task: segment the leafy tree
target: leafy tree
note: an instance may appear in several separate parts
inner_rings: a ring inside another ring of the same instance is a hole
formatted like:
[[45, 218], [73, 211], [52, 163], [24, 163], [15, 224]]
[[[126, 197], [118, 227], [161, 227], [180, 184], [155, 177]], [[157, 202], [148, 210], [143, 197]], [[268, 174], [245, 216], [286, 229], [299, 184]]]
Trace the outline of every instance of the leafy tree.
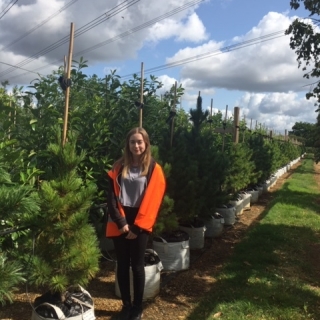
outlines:
[[[317, 106], [317, 111], [319, 115], [320, 89], [320, 84], [319, 80], [320, 72], [320, 34], [315, 26], [319, 25], [320, 3], [318, 0], [291, 0], [290, 2], [291, 8], [297, 10], [302, 4], [306, 10], [310, 12], [309, 16], [310, 20], [302, 19], [296, 19], [289, 27], [286, 31], [286, 34], [290, 35], [290, 47], [294, 50], [297, 55], [298, 67], [305, 71], [304, 78], [309, 79], [316, 79], [312, 84], [312, 90], [306, 94], [306, 99], [315, 98], [316, 100], [315, 106]], [[314, 145], [316, 149], [314, 158], [316, 162], [320, 161], [320, 146], [318, 142], [318, 137], [320, 136], [319, 123], [320, 119], [318, 114], [317, 121], [318, 121], [315, 132], [316, 136]]]
[[[313, 147], [315, 142], [316, 125], [312, 123], [302, 122], [296, 122], [292, 128], [292, 131], [289, 131], [289, 136], [292, 135], [296, 137], [298, 137], [298, 140], [302, 141], [306, 147]], [[299, 138], [301, 138], [303, 139], [299, 139]]]
[[[302, 19], [295, 19], [286, 31], [286, 35], [290, 35], [290, 47], [294, 50], [297, 55], [298, 67], [302, 67], [302, 70], [307, 72], [304, 75], [305, 79], [316, 78], [312, 91], [306, 94], [307, 99], [315, 97], [317, 100], [316, 106], [320, 101], [320, 84], [318, 80], [320, 73], [320, 62], [319, 58], [320, 46], [320, 34], [317, 28], [314, 28], [314, 24], [318, 26], [320, 11], [320, 4], [318, 0], [290, 0], [291, 9], [292, 8], [296, 10], [303, 4], [305, 9], [309, 11], [310, 20]], [[309, 23], [313, 21], [313, 24]]]

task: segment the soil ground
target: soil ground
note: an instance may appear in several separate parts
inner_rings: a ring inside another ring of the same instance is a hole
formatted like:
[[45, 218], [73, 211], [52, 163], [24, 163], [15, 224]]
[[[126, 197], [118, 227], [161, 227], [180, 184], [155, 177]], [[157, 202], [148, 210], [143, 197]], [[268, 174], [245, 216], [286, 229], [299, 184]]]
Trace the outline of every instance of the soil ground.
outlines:
[[[190, 267], [188, 270], [172, 273], [166, 272], [162, 272], [161, 277], [161, 287], [160, 294], [152, 300], [145, 303], [143, 318], [145, 320], [163, 320], [186, 319], [188, 314], [191, 312], [195, 305], [210, 289], [216, 280], [215, 278], [224, 265], [227, 260], [232, 254], [234, 246], [242, 239], [249, 227], [257, 223], [270, 202], [274, 196], [274, 191], [278, 190], [282, 185], [290, 176], [296, 167], [302, 163], [298, 162], [291, 170], [278, 179], [276, 183], [268, 192], [261, 195], [257, 203], [251, 205], [250, 209], [245, 211], [238, 218], [236, 222], [233, 226], [225, 228], [221, 237], [212, 239], [206, 239], [204, 248], [200, 250], [192, 250], [190, 254], [191, 260]], [[121, 308], [121, 301], [115, 294], [115, 272], [114, 274], [115, 262], [104, 259], [101, 263], [101, 270], [97, 277], [93, 279], [87, 289], [93, 297], [95, 308], [95, 312], [96, 320], [111, 320]], [[31, 305], [35, 298], [41, 294], [33, 291], [30, 288], [26, 294], [26, 288], [22, 288], [16, 293], [13, 304], [8, 304], [0, 309], [0, 319], [5, 320], [27, 320], [31, 319], [32, 309]], [[315, 165], [315, 177], [320, 189], [320, 164]], [[318, 255], [312, 255], [315, 263], [320, 263]]]

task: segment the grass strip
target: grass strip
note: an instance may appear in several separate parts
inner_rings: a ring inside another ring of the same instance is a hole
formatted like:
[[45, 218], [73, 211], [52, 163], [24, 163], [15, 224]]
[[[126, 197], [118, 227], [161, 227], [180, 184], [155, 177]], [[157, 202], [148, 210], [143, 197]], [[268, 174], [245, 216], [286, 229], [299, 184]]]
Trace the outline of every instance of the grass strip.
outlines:
[[274, 198], [263, 215], [262, 220], [248, 231], [245, 237], [236, 247], [234, 253], [223, 269], [209, 293], [202, 299], [187, 320], [219, 319], [234, 320], [290, 319], [294, 320], [307, 319], [320, 319], [320, 193], [319, 188], [315, 180], [314, 164], [312, 159], [305, 159], [278, 191], [274, 192]]

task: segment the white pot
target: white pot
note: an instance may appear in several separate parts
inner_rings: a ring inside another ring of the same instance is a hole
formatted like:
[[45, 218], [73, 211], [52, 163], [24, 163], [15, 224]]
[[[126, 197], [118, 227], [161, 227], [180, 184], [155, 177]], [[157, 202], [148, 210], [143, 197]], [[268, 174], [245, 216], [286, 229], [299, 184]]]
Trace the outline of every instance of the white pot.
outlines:
[[206, 225], [205, 237], [211, 238], [215, 238], [220, 237], [223, 232], [224, 226], [224, 219], [219, 213], [219, 216], [217, 217], [213, 217], [209, 220], [206, 222], [205, 227]]
[[243, 204], [244, 202], [242, 198], [239, 200], [230, 200], [229, 203], [236, 208], [236, 210], [235, 214], [237, 215], [241, 215], [243, 212], [243, 208], [244, 210]]
[[224, 219], [224, 225], [233, 225], [235, 222], [235, 218], [236, 216], [235, 211], [236, 213], [236, 209], [233, 205], [232, 207], [226, 208], [216, 208], [216, 211], [222, 215]]
[[[76, 295], [74, 297], [71, 292], [71, 298], [75, 304], [79, 304], [83, 306], [82, 309], [84, 311], [83, 307], [86, 307], [85, 311], [81, 314], [75, 316], [67, 317], [65, 315], [61, 309], [58, 306], [45, 302], [39, 305], [33, 309], [31, 320], [95, 320], [96, 318], [94, 312], [94, 305], [89, 304], [78, 299]], [[89, 297], [91, 297], [90, 293], [80, 286], [79, 285], [80, 290]], [[46, 312], [47, 312], [47, 316], [42, 316]]]
[[[145, 285], [144, 289], [143, 300], [153, 299], [154, 298], [159, 294], [160, 290], [160, 277], [161, 271], [163, 268], [162, 263], [159, 258], [159, 262], [153, 265], [151, 265], [145, 266]], [[116, 263], [115, 282], [115, 293], [117, 297], [121, 297], [118, 281], [117, 276], [117, 265]], [[133, 276], [131, 268], [130, 269], [130, 290], [132, 297], [133, 295]], [[154, 250], [150, 249], [146, 249], [146, 253], [152, 253], [156, 256], [158, 257], [158, 255]]]
[[258, 201], [259, 195], [259, 191], [257, 190], [247, 190], [247, 193], [251, 194], [251, 195], [250, 203], [253, 204], [251, 203], [256, 203]]
[[251, 201], [251, 194], [250, 194], [246, 192], [241, 192], [240, 195], [242, 197], [243, 201], [243, 208], [244, 210], [249, 209], [250, 209]]
[[162, 263], [164, 271], [174, 271], [185, 270], [189, 269], [190, 263], [190, 252], [189, 239], [184, 241], [173, 242], [169, 242], [164, 239], [160, 237], [156, 237], [161, 240], [161, 242], [153, 240], [153, 248], [157, 253]]
[[191, 227], [183, 226], [179, 226], [179, 229], [188, 233], [190, 237], [189, 243], [190, 247], [190, 249], [202, 249], [204, 246], [205, 235], [206, 227], [204, 226], [200, 227], [196, 227], [190, 226]]

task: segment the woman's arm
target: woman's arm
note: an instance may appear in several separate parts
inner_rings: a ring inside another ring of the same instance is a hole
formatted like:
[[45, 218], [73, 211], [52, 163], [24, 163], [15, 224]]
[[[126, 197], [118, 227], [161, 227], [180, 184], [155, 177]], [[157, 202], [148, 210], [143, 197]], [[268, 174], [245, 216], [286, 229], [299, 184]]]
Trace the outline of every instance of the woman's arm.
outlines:
[[112, 178], [108, 176], [109, 184], [109, 190], [107, 198], [108, 211], [111, 218], [117, 225], [118, 229], [121, 229], [128, 224], [125, 217], [121, 215], [121, 214], [118, 208], [118, 201], [114, 191], [113, 180]]

